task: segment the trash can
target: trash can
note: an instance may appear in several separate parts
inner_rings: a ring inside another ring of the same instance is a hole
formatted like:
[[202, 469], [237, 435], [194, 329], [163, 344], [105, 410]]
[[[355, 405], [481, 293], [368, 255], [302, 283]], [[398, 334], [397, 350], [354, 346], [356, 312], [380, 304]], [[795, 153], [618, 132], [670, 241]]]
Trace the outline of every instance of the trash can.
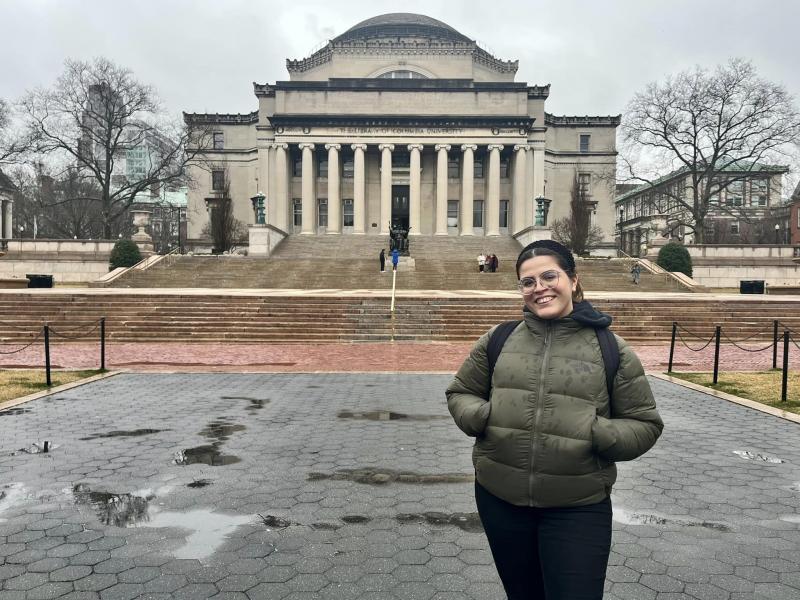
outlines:
[[53, 288], [53, 275], [35, 274], [26, 274], [26, 277], [29, 281], [28, 288]]
[[765, 288], [765, 284], [764, 280], [741, 280], [740, 283], [740, 294], [764, 294]]

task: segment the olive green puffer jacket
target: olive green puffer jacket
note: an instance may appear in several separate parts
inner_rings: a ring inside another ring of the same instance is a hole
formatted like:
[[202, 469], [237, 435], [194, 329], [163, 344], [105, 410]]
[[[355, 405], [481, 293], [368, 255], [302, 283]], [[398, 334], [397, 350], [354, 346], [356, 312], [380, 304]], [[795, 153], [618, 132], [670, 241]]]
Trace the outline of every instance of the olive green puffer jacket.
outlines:
[[600, 502], [608, 496], [616, 479], [615, 461], [633, 460], [654, 446], [663, 428], [650, 387], [638, 358], [622, 339], [617, 337], [620, 353], [620, 366], [613, 384], [613, 402], [609, 400], [601, 352], [594, 327], [608, 327], [612, 318], [597, 311], [587, 302], [579, 302], [568, 317], [543, 321], [525, 309], [524, 320], [509, 336], [497, 361], [491, 383], [488, 374], [487, 348], [490, 332], [481, 337], [446, 391], [449, 409], [458, 427], [468, 435], [477, 437], [473, 450], [473, 460], [477, 481], [492, 494], [515, 505], [537, 507], [570, 507]]

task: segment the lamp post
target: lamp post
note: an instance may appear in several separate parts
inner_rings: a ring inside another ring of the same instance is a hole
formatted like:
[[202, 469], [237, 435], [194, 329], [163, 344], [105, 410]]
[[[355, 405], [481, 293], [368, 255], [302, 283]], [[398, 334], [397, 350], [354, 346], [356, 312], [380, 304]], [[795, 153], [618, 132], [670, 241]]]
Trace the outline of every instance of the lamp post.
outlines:
[[254, 212], [255, 220], [255, 224], [260, 225], [265, 225], [265, 203], [266, 197], [260, 190], [251, 200]]
[[780, 242], [779, 241], [780, 229], [780, 225], [776, 223], [775, 226], [775, 243], [777, 246]]

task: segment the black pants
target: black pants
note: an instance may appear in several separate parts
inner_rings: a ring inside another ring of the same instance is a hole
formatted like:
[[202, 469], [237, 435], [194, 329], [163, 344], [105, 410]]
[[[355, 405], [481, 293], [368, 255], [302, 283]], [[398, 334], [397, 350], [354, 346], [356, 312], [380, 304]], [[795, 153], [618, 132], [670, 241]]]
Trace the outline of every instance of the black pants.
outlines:
[[534, 508], [515, 506], [494, 496], [476, 482], [476, 503], [497, 569], [509, 600], [601, 600], [611, 543], [612, 513], [610, 498], [593, 505], [569, 508]]

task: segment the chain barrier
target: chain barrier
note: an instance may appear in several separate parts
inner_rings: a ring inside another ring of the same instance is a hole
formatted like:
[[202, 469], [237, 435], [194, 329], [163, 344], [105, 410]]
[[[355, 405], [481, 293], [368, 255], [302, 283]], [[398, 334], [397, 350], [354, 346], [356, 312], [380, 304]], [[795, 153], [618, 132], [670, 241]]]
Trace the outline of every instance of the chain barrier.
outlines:
[[[705, 339], [705, 337], [695, 333], [687, 329], [678, 323], [677, 322], [677, 327], [696, 339], [701, 340]], [[712, 340], [714, 336], [714, 334], [713, 333], [712, 336]]]
[[11, 351], [0, 351], [0, 355], [10, 355], [18, 353], [30, 347], [40, 340], [39, 339], [43, 336], [43, 331], [40, 331], [35, 338], [31, 342], [24, 346], [18, 349]]
[[[70, 340], [75, 340], [83, 338], [88, 336], [95, 332], [100, 326], [100, 321], [99, 319], [93, 328], [87, 332], [74, 336], [63, 333], [56, 330], [50, 325], [50, 332], [52, 335]], [[74, 328], [70, 331], [73, 331], [77, 328]]]
[[715, 338], [715, 335], [712, 335], [710, 339], [701, 347], [696, 349], [691, 347], [683, 338], [678, 332], [678, 338], [685, 347], [690, 350], [694, 352], [698, 352], [703, 350], [710, 345]]
[[[726, 338], [727, 342], [739, 349], [743, 351], [755, 353], [774, 348], [774, 344], [771, 342], [766, 346], [762, 348], [756, 349], [751, 349], [741, 346], [734, 340], [733, 340], [723, 333], [721, 333], [721, 337]], [[750, 337], [737, 341], [740, 342], [742, 342], [755, 336], [750, 336]]]

